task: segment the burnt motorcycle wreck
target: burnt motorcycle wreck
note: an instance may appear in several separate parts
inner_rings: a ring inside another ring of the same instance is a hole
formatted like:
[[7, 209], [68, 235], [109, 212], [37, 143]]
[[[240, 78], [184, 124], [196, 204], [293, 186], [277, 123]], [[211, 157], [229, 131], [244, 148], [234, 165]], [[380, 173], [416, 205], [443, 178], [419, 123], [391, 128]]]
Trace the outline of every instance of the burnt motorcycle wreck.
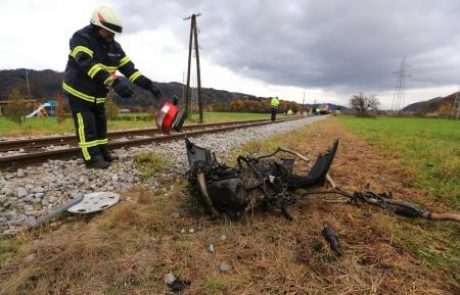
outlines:
[[257, 157], [241, 156], [237, 157], [238, 167], [230, 167], [218, 162], [214, 153], [204, 148], [199, 147], [186, 139], [187, 156], [190, 166], [188, 177], [192, 196], [197, 202], [214, 215], [224, 214], [232, 219], [236, 219], [244, 213], [259, 207], [269, 210], [276, 208], [281, 209], [286, 218], [293, 219], [287, 207], [294, 203], [295, 199], [291, 192], [298, 188], [310, 188], [324, 185], [328, 171], [332, 163], [337, 150], [339, 141], [335, 140], [324, 154], [319, 155], [307, 175], [301, 176], [293, 173], [295, 159], [285, 159], [279, 160], [273, 157], [279, 152], [298, 153], [279, 147], [274, 153]]
[[[237, 167], [232, 167], [219, 163], [214, 153], [196, 145], [186, 138], [185, 141], [189, 165], [188, 178], [192, 198], [207, 211], [215, 216], [224, 215], [234, 220], [257, 208], [268, 210], [281, 210], [286, 218], [290, 220], [294, 217], [289, 211], [289, 206], [295, 203], [297, 199], [311, 195], [319, 196], [329, 194], [340, 196], [340, 203], [365, 204], [375, 206], [402, 216], [412, 218], [420, 218], [439, 221], [451, 221], [460, 222], [460, 214], [435, 213], [405, 201], [394, 200], [390, 192], [377, 193], [370, 191], [368, 184], [363, 191], [350, 193], [338, 188], [328, 173], [337, 151], [339, 143], [338, 139], [334, 140], [327, 150], [319, 155], [311, 166], [307, 166], [308, 172], [304, 175], [298, 175], [293, 172], [295, 160], [300, 159], [307, 165], [309, 160], [299, 153], [295, 151], [279, 147], [273, 153], [256, 157], [252, 156], [238, 156], [237, 161]], [[280, 153], [286, 153], [297, 158], [281, 158], [274, 156]], [[327, 191], [323, 188], [327, 180], [332, 188]], [[294, 190], [303, 189], [301, 196], [294, 195]]]

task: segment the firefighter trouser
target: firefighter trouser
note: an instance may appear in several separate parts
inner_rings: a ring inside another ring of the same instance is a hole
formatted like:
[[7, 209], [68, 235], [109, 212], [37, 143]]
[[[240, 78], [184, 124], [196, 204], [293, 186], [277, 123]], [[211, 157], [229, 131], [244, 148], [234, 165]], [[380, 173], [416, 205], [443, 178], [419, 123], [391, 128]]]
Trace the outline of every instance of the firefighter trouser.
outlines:
[[107, 152], [107, 124], [104, 103], [92, 103], [83, 101], [79, 98], [68, 94], [70, 110], [72, 111], [79, 147], [81, 148], [82, 155], [85, 162], [90, 162], [96, 157], [100, 157]]
[[275, 121], [276, 120], [276, 116], [278, 109], [278, 107], [273, 107], [272, 105], [271, 110], [271, 121]]

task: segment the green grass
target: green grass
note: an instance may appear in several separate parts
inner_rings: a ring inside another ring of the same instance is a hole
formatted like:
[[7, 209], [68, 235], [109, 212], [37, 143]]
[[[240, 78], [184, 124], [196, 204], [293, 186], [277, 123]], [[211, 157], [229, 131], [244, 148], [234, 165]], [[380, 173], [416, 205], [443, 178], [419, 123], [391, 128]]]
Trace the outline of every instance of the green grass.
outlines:
[[[69, 118], [64, 120], [60, 125], [55, 118], [31, 118], [26, 120], [22, 125], [15, 123], [0, 116], [0, 136], [9, 136], [13, 137], [17, 136], [40, 135], [47, 135], [67, 133], [75, 133], [73, 120]], [[130, 129], [143, 128], [156, 127], [154, 122], [144, 121], [108, 121], [108, 130], [115, 130]]]
[[[6, 136], [10, 137], [36, 135], [48, 135], [60, 133], [75, 133], [73, 120], [69, 118], [60, 124], [59, 125], [55, 118], [32, 118], [28, 119], [21, 125], [8, 120], [4, 117], [0, 116], [0, 136]], [[204, 122], [214, 122], [240, 120], [263, 119], [269, 118], [269, 114], [251, 113], [236, 113], [214, 112], [204, 112]], [[157, 127], [153, 121], [129, 121], [117, 120], [115, 121], [108, 121], [108, 130], [120, 130], [127, 129], [148, 128]], [[198, 114], [193, 114], [192, 118], [185, 123], [188, 124], [192, 124], [198, 122], [199, 117]], [[119, 116], [133, 116], [133, 114], [122, 114]], [[138, 113], [135, 115], [143, 115]]]
[[455, 121], [444, 119], [404, 118], [380, 117], [376, 119], [362, 119], [349, 116], [342, 116], [341, 120], [349, 130], [362, 136], [369, 142], [376, 145], [385, 152], [395, 155], [403, 167], [408, 171], [412, 178], [410, 181], [413, 185], [439, 200], [447, 204], [456, 206], [456, 210], [460, 210], [460, 121]]
[[[438, 269], [448, 269], [457, 270], [460, 263], [460, 240], [458, 240], [458, 230], [457, 226], [453, 224], [447, 225], [443, 223], [419, 220], [412, 223], [414, 224], [404, 223], [395, 224], [390, 230], [395, 243], [400, 245], [411, 252], [422, 261], [427, 261], [433, 266]], [[454, 279], [460, 283], [460, 274], [455, 271], [452, 274]]]
[[152, 152], [150, 153], [144, 153], [136, 154], [134, 158], [134, 163], [135, 167], [139, 170], [143, 179], [148, 179], [154, 176], [158, 172], [169, 169], [174, 165], [167, 161], [164, 157]]
[[0, 136], [17, 136], [37, 134], [48, 134], [69, 132], [73, 132], [73, 122], [69, 119], [65, 120], [61, 125], [57, 123], [56, 119], [40, 118], [32, 118], [28, 119], [21, 125], [16, 123], [9, 120], [4, 117], [0, 117]]
[[203, 283], [206, 289], [210, 290], [211, 291], [217, 291], [226, 289], [228, 285], [228, 283], [223, 277], [213, 276], [208, 276], [204, 279]]
[[7, 239], [0, 237], [0, 267], [1, 269], [3, 265], [5, 265], [8, 260], [16, 253], [20, 251], [22, 245], [20, 240], [18, 239]]

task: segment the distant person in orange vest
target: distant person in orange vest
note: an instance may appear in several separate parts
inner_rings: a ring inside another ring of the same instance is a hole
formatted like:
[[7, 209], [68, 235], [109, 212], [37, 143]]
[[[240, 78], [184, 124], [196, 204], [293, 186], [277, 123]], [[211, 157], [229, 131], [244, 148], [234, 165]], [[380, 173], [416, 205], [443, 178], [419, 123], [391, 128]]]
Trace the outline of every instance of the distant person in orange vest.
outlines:
[[271, 99], [271, 120], [273, 123], [276, 119], [276, 114], [277, 114], [280, 102], [280, 101], [277, 96], [276, 96]]

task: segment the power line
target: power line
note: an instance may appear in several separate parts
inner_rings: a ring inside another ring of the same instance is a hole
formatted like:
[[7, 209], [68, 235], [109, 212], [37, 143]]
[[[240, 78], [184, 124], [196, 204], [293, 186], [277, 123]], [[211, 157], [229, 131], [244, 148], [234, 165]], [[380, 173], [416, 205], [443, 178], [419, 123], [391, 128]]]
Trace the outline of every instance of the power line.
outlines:
[[411, 77], [411, 75], [407, 74], [407, 68], [411, 66], [405, 63], [406, 57], [404, 56], [400, 65], [399, 71], [392, 73], [397, 75], [397, 78], [395, 88], [392, 105], [392, 110], [395, 111], [400, 111], [402, 106], [403, 108], [405, 104], [405, 94], [406, 82], [406, 78]]

